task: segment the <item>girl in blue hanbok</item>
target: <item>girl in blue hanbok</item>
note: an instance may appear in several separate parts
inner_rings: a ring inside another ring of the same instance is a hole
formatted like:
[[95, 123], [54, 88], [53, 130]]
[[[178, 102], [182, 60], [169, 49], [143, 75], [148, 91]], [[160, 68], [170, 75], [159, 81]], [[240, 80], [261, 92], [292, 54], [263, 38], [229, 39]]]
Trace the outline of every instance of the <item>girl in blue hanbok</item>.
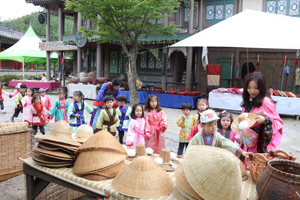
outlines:
[[62, 89], [59, 89], [58, 93], [58, 98], [54, 103], [49, 111], [49, 115], [54, 118], [55, 118], [55, 122], [62, 120], [66, 120], [64, 121], [68, 122], [68, 117], [67, 113], [69, 106], [68, 100], [65, 99], [66, 95], [66, 91]]
[[74, 102], [70, 105], [68, 111], [69, 119], [69, 123], [71, 127], [73, 135], [74, 134], [75, 134], [78, 127], [83, 124], [87, 124], [87, 120], [84, 114], [84, 110], [85, 110], [89, 113], [92, 114], [93, 110], [93, 108], [83, 101], [82, 98], [84, 97], [81, 91], [75, 91], [73, 94], [73, 98]]

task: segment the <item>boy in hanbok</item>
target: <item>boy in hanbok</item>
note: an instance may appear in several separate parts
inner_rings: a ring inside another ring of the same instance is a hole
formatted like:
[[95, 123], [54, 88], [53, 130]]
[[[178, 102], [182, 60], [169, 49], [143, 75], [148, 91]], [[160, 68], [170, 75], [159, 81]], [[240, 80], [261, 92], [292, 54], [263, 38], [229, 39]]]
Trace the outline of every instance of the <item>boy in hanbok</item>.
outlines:
[[25, 84], [21, 84], [20, 87], [19, 92], [16, 94], [15, 99], [15, 111], [13, 115], [10, 119], [11, 119], [11, 122], [14, 122], [14, 118], [18, 116], [20, 112], [23, 112], [23, 108], [22, 103], [21, 101], [24, 96], [25, 96], [25, 92], [27, 87]]
[[22, 83], [18, 83], [15, 88], [16, 88], [13, 93], [9, 95], [9, 98], [11, 98], [17, 95], [19, 92], [20, 87]]
[[183, 115], [177, 119], [177, 125], [181, 128], [179, 136], [179, 142], [178, 152], [177, 154], [179, 159], [182, 155], [185, 147], [185, 149], [186, 149], [188, 145], [187, 137], [188, 137], [191, 130], [194, 127], [195, 123], [195, 116], [194, 118], [191, 114], [192, 106], [190, 103], [183, 103], [181, 107], [181, 108]]
[[55, 122], [59, 121], [60, 120], [66, 120], [64, 121], [68, 122], [68, 117], [67, 113], [69, 106], [68, 100], [65, 99], [66, 95], [66, 91], [62, 89], [59, 89], [58, 93], [58, 98], [54, 103], [49, 111], [49, 114], [50, 116], [55, 118]]
[[23, 121], [25, 121], [26, 116], [29, 111], [30, 107], [32, 103], [32, 96], [34, 95], [34, 91], [33, 88], [27, 88], [26, 95], [27, 93], [27, 95], [23, 97], [21, 101], [23, 106]]
[[84, 114], [84, 110], [85, 110], [89, 113], [92, 114], [93, 110], [93, 108], [83, 101], [82, 98], [84, 97], [81, 91], [75, 91], [73, 94], [73, 98], [74, 102], [70, 105], [68, 109], [69, 121], [74, 138], [77, 129], [80, 125], [87, 124], [87, 120]]
[[119, 116], [118, 116], [115, 108], [113, 108], [114, 101], [114, 97], [110, 96], [106, 96], [104, 97], [105, 109], [102, 110], [99, 116], [96, 126], [96, 132], [100, 130], [106, 130], [112, 134], [114, 137], [116, 134], [116, 132], [120, 122], [119, 120]]
[[[40, 96], [41, 98], [41, 102], [44, 108], [48, 111], [49, 111], [51, 107], [51, 103], [49, 98], [46, 94], [46, 90], [44, 88], [40, 88], [39, 91]], [[49, 124], [49, 120], [51, 120], [47, 117], [46, 119], [45, 117], [45, 124]]]
[[168, 125], [167, 122], [168, 120], [164, 112], [160, 106], [158, 97], [155, 95], [149, 95], [146, 101], [145, 108], [145, 138], [146, 142], [145, 147], [149, 147], [153, 149], [155, 154], [160, 154], [161, 150], [166, 147], [165, 146], [165, 140], [164, 133], [166, 130]]
[[0, 99], [1, 113], [0, 111], [1, 114], [5, 114], [6, 112], [4, 109], [4, 102], [3, 104], [4, 98], [3, 100], [2, 94], [4, 94], [8, 96], [10, 96], [10, 94], [6, 92], [6, 91], [2, 89], [2, 81], [0, 81]]
[[117, 109], [117, 113], [119, 117], [120, 122], [120, 126], [118, 127], [119, 141], [122, 145], [123, 143], [123, 141], [124, 133], [129, 130], [128, 129], [129, 123], [131, 119], [131, 107], [128, 106], [127, 101], [127, 97], [124, 95], [119, 95], [116, 100], [117, 100], [119, 106]]
[[37, 132], [38, 127], [43, 135], [45, 135], [44, 125], [45, 123], [45, 119], [47, 118], [48, 112], [45, 108], [41, 103], [41, 96], [38, 94], [34, 94], [32, 98], [32, 103], [29, 109], [25, 119], [25, 122], [28, 122], [32, 127], [35, 132], [35, 135]]
[[220, 147], [225, 149], [229, 151], [235, 155], [243, 161], [248, 153], [244, 151], [235, 144], [230, 140], [224, 137], [218, 132], [217, 131], [217, 122], [219, 118], [213, 110], [207, 110], [202, 113], [201, 113], [200, 117], [202, 129], [202, 131], [197, 134], [193, 137], [189, 143], [188, 147], [189, 147], [193, 145], [206, 145], [216, 147]]
[[127, 134], [126, 141], [126, 146], [129, 146], [131, 150], [132, 149], [136, 149], [136, 146], [139, 144], [145, 144], [145, 138], [144, 132], [145, 124], [144, 115], [144, 111], [142, 105], [138, 104], [135, 104], [132, 109], [131, 116], [132, 119], [130, 120]]

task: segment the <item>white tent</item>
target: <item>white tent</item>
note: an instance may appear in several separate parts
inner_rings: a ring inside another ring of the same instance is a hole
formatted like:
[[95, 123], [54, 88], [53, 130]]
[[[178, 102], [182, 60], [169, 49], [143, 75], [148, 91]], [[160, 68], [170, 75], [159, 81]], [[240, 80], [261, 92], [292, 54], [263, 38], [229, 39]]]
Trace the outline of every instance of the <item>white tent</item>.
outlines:
[[200, 47], [204, 46], [211, 47], [233, 47], [256, 48], [281, 49], [300, 49], [300, 18], [296, 17], [291, 17], [250, 10], [246, 10], [229, 18], [210, 27], [171, 46], [172, 47]]

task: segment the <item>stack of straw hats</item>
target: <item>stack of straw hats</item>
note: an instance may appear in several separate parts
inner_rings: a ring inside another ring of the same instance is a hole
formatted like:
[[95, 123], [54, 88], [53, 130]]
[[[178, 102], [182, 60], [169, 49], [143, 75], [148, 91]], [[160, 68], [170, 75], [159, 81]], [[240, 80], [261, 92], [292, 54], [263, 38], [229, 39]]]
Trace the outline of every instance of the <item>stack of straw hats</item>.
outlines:
[[139, 198], [153, 198], [158, 197], [169, 194], [173, 190], [174, 184], [173, 180], [163, 171], [161, 167], [159, 167], [151, 157], [143, 156], [135, 159], [120, 172], [112, 182], [112, 187], [120, 193], [127, 196]]
[[157, 163], [158, 164], [162, 167], [164, 171], [169, 172], [173, 172], [180, 163], [179, 161], [175, 160], [176, 156], [175, 158], [171, 158], [171, 153], [169, 149], [162, 149], [160, 155], [160, 157], [156, 157], [152, 156]]
[[83, 143], [89, 138], [93, 135], [93, 128], [86, 124], [82, 124], [84, 125], [79, 126], [77, 130], [76, 131], [75, 136], [75, 140], [80, 143]]
[[103, 130], [95, 134], [82, 144], [76, 152], [77, 158], [73, 168], [73, 173], [78, 176], [81, 176], [87, 179], [97, 181], [103, 180], [115, 177], [123, 168], [125, 164], [124, 160], [126, 159], [127, 155], [125, 148], [107, 131]]
[[71, 126], [63, 120], [60, 121], [56, 122], [53, 126], [49, 135], [36, 135], [35, 138], [38, 143], [37, 147], [33, 149], [32, 156], [33, 160], [43, 166], [50, 167], [64, 167], [73, 165], [75, 161], [75, 152], [81, 144], [77, 142], [72, 138]]
[[241, 199], [242, 189], [242, 182], [241, 173], [238, 160], [232, 153], [224, 149], [200, 145], [195, 145], [188, 148], [183, 159], [183, 166], [179, 165], [175, 171], [176, 185], [174, 193], [177, 199], [202, 199], [213, 200], [217, 199], [232, 200], [237, 200]]

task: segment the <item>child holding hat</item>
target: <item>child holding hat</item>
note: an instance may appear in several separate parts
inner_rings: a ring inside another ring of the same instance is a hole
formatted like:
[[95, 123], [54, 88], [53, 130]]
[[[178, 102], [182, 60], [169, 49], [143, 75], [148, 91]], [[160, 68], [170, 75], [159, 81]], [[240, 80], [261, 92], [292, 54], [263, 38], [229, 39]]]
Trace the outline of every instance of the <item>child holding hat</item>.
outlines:
[[202, 132], [200, 132], [193, 137], [189, 143], [188, 147], [192, 146], [193, 145], [206, 145], [223, 148], [231, 152], [243, 161], [245, 157], [248, 153], [244, 151], [236, 145], [230, 140], [224, 137], [218, 132], [217, 131], [217, 122], [219, 118], [213, 110], [207, 110], [200, 114], [201, 125], [203, 129]]

